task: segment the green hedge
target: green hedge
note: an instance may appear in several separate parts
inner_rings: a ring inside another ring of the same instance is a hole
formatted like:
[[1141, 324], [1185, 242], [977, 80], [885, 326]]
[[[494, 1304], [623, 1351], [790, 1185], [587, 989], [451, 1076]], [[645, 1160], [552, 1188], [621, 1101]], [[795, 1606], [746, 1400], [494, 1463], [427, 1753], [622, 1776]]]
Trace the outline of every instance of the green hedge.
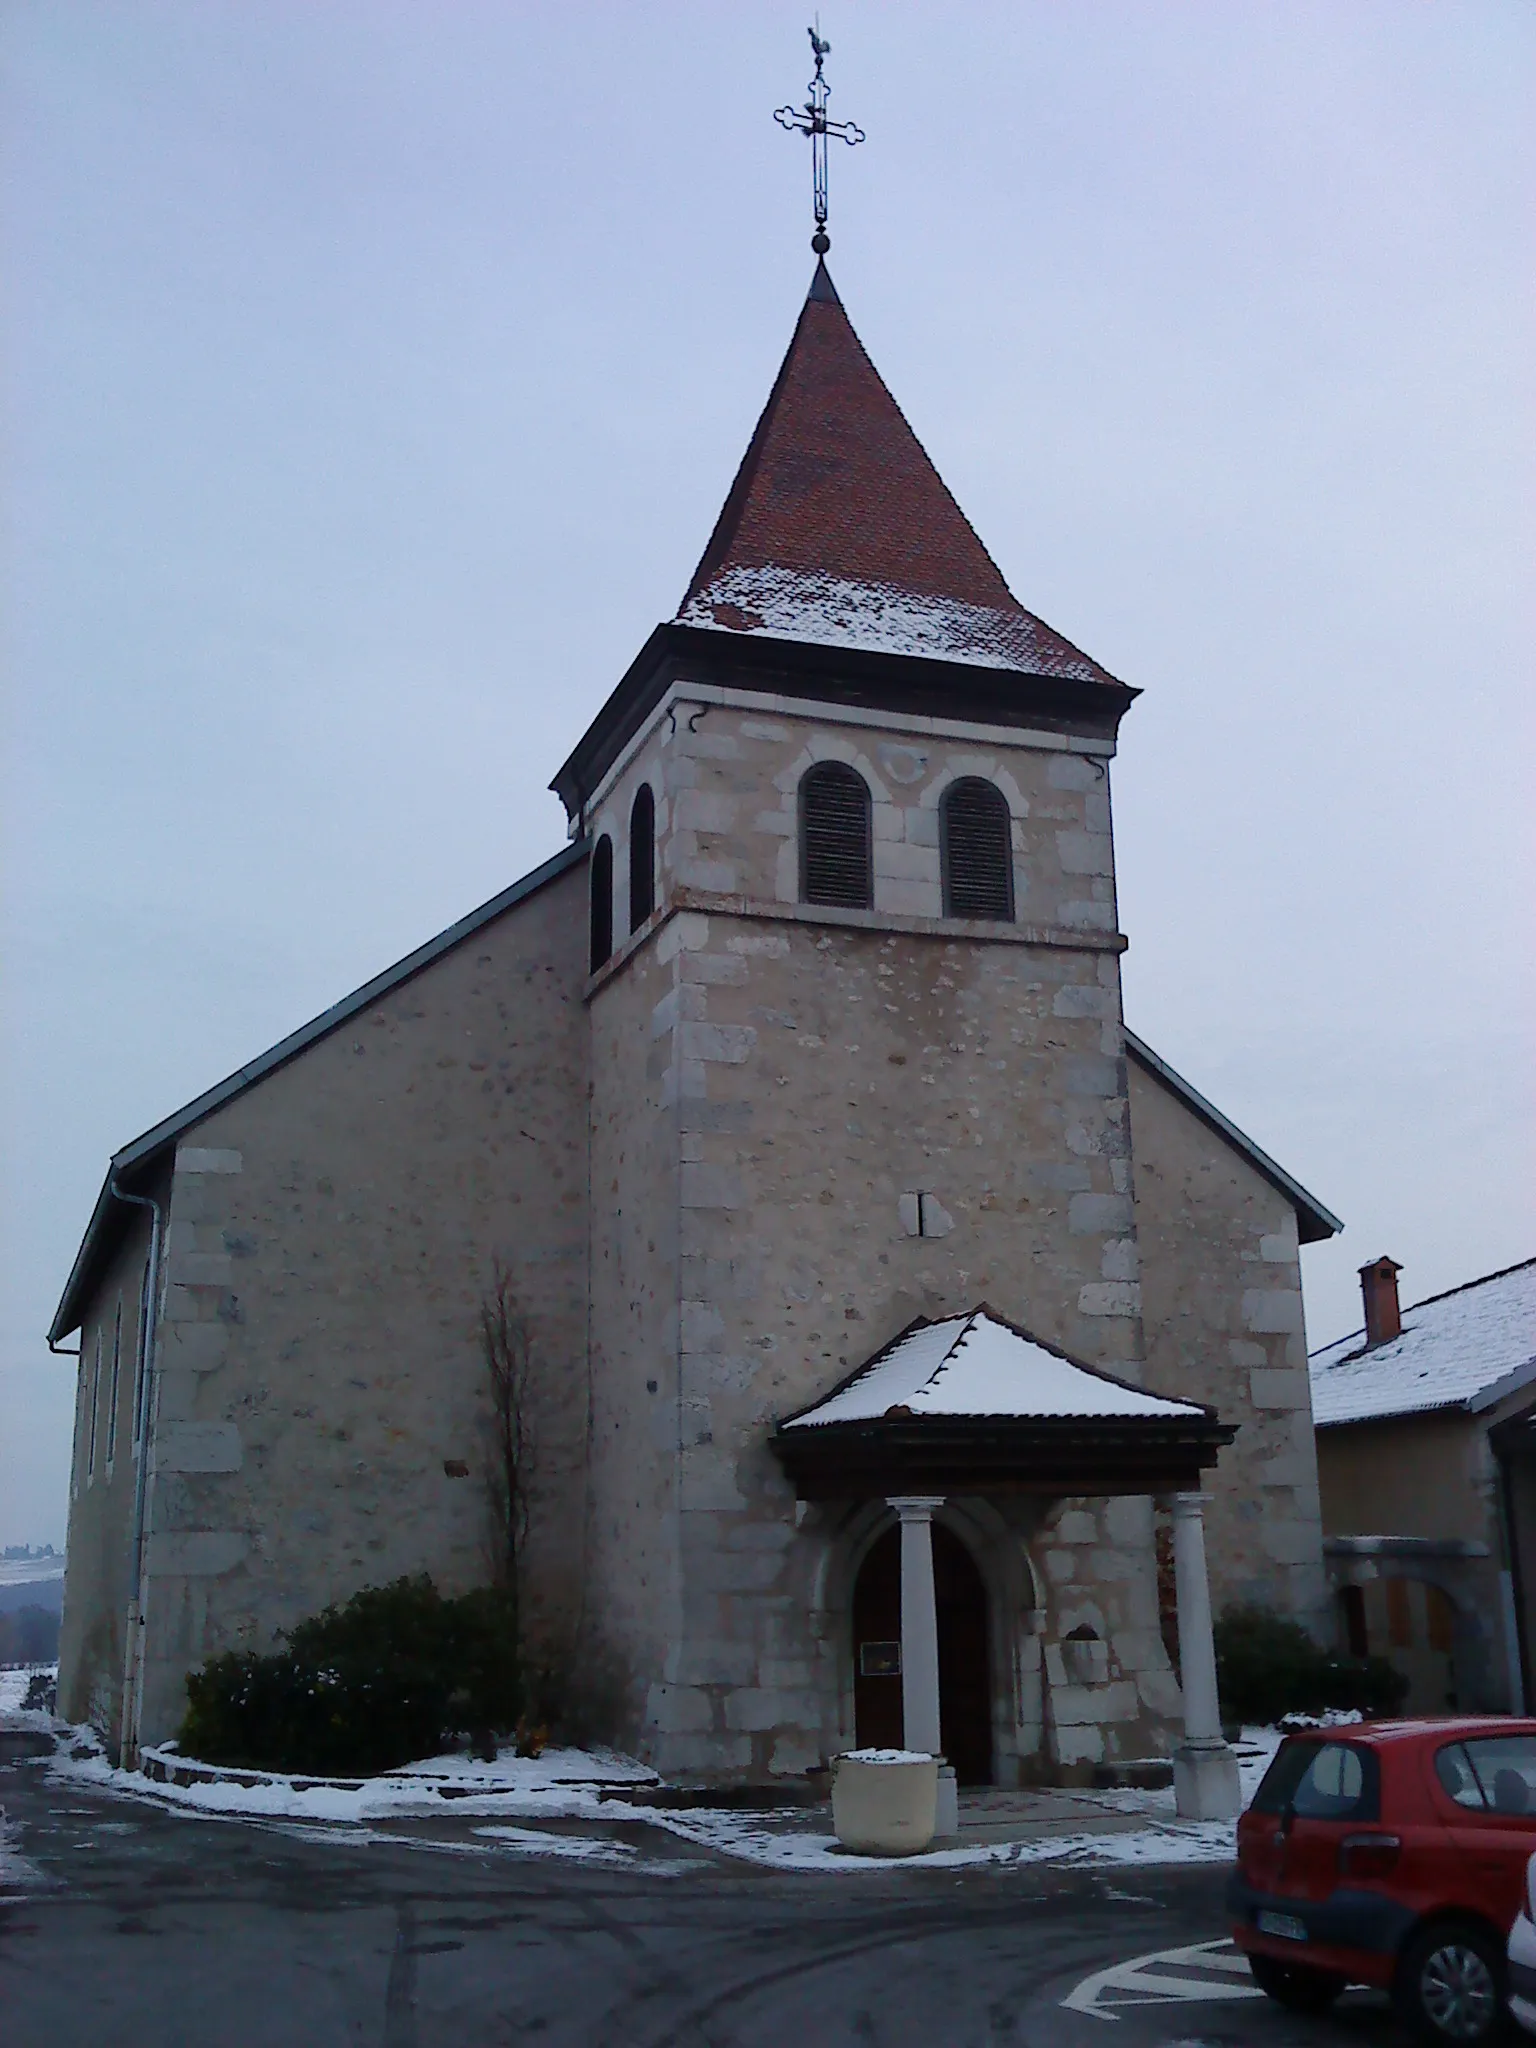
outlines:
[[1350, 1658], [1325, 1650], [1298, 1623], [1261, 1606], [1230, 1608], [1215, 1624], [1218, 1684], [1224, 1721], [1269, 1726], [1290, 1713], [1317, 1714], [1329, 1709], [1358, 1709], [1368, 1716], [1391, 1715], [1400, 1707], [1409, 1680], [1382, 1657]]
[[488, 1588], [445, 1599], [424, 1575], [365, 1590], [286, 1631], [285, 1647], [270, 1655], [228, 1652], [187, 1677], [188, 1711], [178, 1739], [183, 1753], [206, 1762], [332, 1775], [378, 1772], [440, 1752], [448, 1735], [461, 1730], [510, 1731], [522, 1705], [515, 1614], [511, 1599]]

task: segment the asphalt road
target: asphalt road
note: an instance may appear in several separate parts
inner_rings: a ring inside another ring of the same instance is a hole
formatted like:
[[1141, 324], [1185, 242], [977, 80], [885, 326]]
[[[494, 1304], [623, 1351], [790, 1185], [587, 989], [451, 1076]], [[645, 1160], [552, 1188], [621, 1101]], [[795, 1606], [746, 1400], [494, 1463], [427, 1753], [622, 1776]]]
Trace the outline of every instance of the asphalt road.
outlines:
[[702, 1858], [636, 1823], [627, 1868], [537, 1857], [474, 1839], [428, 1845], [393, 1827], [390, 1839], [349, 1839], [292, 1824], [207, 1821], [56, 1785], [37, 1764], [0, 1770], [12, 1879], [0, 1883], [0, 2048], [341, 2048], [477, 2048], [536, 2042], [540, 2048], [919, 2048], [1084, 2048], [1195, 2048], [1197, 2044], [1265, 2044], [1263, 2048], [1405, 2048], [1381, 2001], [1352, 1993], [1326, 2022], [1296, 2020], [1255, 1997], [1224, 1940], [1218, 1869], [1088, 1873], [1032, 1869], [790, 1876]]

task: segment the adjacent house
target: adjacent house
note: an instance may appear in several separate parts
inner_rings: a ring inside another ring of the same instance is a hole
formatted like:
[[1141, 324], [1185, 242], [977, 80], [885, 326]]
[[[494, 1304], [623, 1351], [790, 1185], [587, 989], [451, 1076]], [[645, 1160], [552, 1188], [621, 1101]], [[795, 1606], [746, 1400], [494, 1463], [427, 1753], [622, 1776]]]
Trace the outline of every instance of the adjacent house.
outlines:
[[1402, 1310], [1396, 1262], [1384, 1257], [1361, 1269], [1364, 1328], [1314, 1354], [1310, 1361], [1325, 1545], [1340, 1646], [1387, 1656], [1410, 1680], [1405, 1706], [1410, 1712], [1524, 1711], [1530, 1698], [1536, 1568], [1536, 1259], [1486, 1276]]

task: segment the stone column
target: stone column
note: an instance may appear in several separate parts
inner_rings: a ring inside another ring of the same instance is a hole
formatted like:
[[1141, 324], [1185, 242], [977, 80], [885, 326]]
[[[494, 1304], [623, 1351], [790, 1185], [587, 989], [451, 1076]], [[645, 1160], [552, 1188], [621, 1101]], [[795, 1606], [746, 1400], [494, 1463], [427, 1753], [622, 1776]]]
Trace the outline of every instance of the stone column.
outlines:
[[1174, 1756], [1177, 1809], [1182, 1818], [1229, 1819], [1241, 1810], [1241, 1793], [1236, 1758], [1223, 1737], [1220, 1718], [1209, 1586], [1201, 1512], [1208, 1495], [1182, 1492], [1173, 1498], [1173, 1533], [1181, 1681], [1184, 1705], [1185, 1739]]
[[932, 1555], [932, 1515], [942, 1504], [942, 1497], [892, 1496], [887, 1504], [898, 1514], [901, 1526], [901, 1651], [905, 1748], [940, 1757], [936, 1837], [954, 1836], [959, 1826], [954, 1771], [942, 1761], [936, 1603]]

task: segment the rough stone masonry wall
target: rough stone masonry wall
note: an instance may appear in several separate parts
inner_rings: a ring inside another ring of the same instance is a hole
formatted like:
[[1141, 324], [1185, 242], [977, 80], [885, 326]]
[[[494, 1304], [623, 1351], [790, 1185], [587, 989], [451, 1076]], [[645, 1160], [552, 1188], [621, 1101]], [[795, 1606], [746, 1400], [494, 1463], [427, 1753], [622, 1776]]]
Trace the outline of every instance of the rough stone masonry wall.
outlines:
[[179, 1145], [172, 1193], [152, 1491], [149, 1618], [143, 1739], [170, 1736], [184, 1711], [184, 1672], [222, 1648], [269, 1648], [276, 1631], [363, 1586], [426, 1570], [448, 1591], [486, 1582], [491, 1529], [483, 1490], [486, 1402], [476, 1316], [498, 1254], [508, 1262], [531, 1324], [539, 1384], [540, 1471], [530, 1550], [531, 1628], [558, 1637], [578, 1605], [585, 1438], [586, 1022], [580, 999], [585, 931], [585, 875], [566, 873], [196, 1127]]
[[1214, 1609], [1251, 1602], [1274, 1606], [1325, 1632], [1328, 1620], [1317, 1459], [1313, 1434], [1296, 1221], [1293, 1205], [1233, 1146], [1210, 1130], [1167, 1085], [1133, 1061], [1129, 1065], [1131, 1127], [1134, 1143], [1137, 1234], [1143, 1261], [1143, 1310], [1149, 1387], [1212, 1404], [1239, 1432], [1207, 1479], [1206, 1537]]
[[587, 1672], [601, 1690], [618, 1696], [615, 1734], [630, 1743], [643, 1742], [648, 1698], [660, 1699], [679, 1668], [681, 1585], [677, 1565], [679, 1487], [690, 1483], [679, 1435], [678, 1338], [678, 1159], [676, 1079], [670, 1044], [653, 1030], [653, 1014], [674, 984], [672, 928], [664, 922], [596, 991], [590, 1003], [593, 1085], [591, 1140], [593, 1207], [590, 1261], [592, 1415]]
[[[635, 1058], [617, 1055], [618, 1035], [646, 1031], [657, 1057], [638, 1121], [664, 1145], [657, 1104], [676, 1102], [678, 1294], [674, 1339], [660, 1305], [643, 1331], [621, 1289], [594, 1296], [594, 1358], [620, 1341], [614, 1319], [631, 1317], [628, 1409], [609, 1418], [634, 1459], [669, 1458], [678, 1474], [677, 1617], [670, 1661], [633, 1674], [649, 1695], [640, 1738], [665, 1769], [755, 1775], [805, 1769], [847, 1735], [842, 1630], [825, 1612], [828, 1518], [798, 1512], [766, 1441], [772, 1422], [816, 1399], [917, 1315], [946, 1314], [984, 1301], [1067, 1349], [1135, 1378], [1140, 1372], [1139, 1300], [1105, 769], [1064, 746], [969, 742], [713, 706], [700, 718], [659, 722], [595, 815], [621, 854], [632, 791], [643, 774], [655, 790], [664, 906], [653, 932], [609, 970], [593, 1002], [616, 1019], [594, 1043], [596, 1234], [616, 1184], [600, 1154], [622, 1155]], [[1103, 1670], [1059, 1675], [1062, 1689], [1097, 1686], [1095, 1736], [1067, 1739], [1078, 1755], [1159, 1747], [1171, 1696], [1157, 1619], [1148, 1504], [1064, 1504], [1040, 1540], [1046, 1650], [1091, 1605], [1101, 1627]], [[814, 910], [797, 904], [793, 799], [806, 766], [826, 757], [852, 760], [874, 792], [876, 909], [867, 913]], [[1017, 925], [964, 925], [939, 916], [938, 796], [961, 773], [985, 773], [1007, 794], [1014, 820]], [[622, 1489], [593, 1475], [609, 1545], [661, 1557], [665, 1486]], [[650, 1150], [638, 1174], [616, 1179], [625, 1204], [666, 1200], [666, 1173]], [[915, 1237], [904, 1195], [932, 1195], [947, 1234]], [[647, 1431], [640, 1410], [647, 1378], [672, 1411]], [[1017, 1685], [1013, 1638], [998, 1645], [999, 1683]]]
[[[70, 1493], [65, 1591], [60, 1642], [60, 1710], [69, 1721], [93, 1723], [114, 1750], [117, 1742], [131, 1573], [129, 1547], [138, 1458], [133, 1427], [141, 1296], [150, 1235], [147, 1212], [134, 1210], [118, 1248], [105, 1268], [81, 1326]], [[121, 1310], [116, 1412], [112, 1411], [112, 1353]], [[95, 1403], [96, 1457], [91, 1470], [91, 1406]]]

